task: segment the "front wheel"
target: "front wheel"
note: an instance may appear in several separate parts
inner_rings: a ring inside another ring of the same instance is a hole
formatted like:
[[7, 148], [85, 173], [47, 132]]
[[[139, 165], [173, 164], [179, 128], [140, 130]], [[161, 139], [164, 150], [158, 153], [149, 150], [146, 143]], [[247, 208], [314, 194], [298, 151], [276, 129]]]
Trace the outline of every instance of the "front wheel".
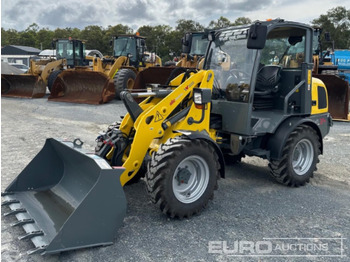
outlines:
[[52, 88], [55, 81], [58, 76], [62, 71], [63, 70], [58, 70], [54, 71], [49, 75], [48, 80], [48, 84], [47, 82], [48, 88], [51, 94], [51, 92]]
[[190, 217], [195, 214], [200, 213], [206, 206], [208, 202], [213, 196], [214, 189], [217, 189], [217, 181], [219, 177], [219, 172], [220, 166], [217, 154], [214, 149], [208, 142], [198, 139], [191, 140], [184, 137], [177, 137], [168, 140], [166, 143], [161, 145], [158, 151], [153, 154], [146, 176], [146, 182], [152, 201], [160, 207], [161, 211], [171, 217]]
[[270, 169], [270, 174], [280, 183], [293, 187], [303, 186], [308, 183], [313, 174], [316, 169], [316, 166], [319, 161], [318, 157], [321, 152], [321, 146], [318, 134], [316, 132], [311, 126], [301, 125], [292, 132], [288, 138], [284, 146], [282, 158], [279, 160], [272, 160], [269, 165]]
[[130, 69], [124, 68], [118, 71], [114, 77], [115, 97], [115, 98], [120, 100], [120, 93], [125, 90], [131, 90], [133, 87], [135, 81], [136, 75], [134, 71]]

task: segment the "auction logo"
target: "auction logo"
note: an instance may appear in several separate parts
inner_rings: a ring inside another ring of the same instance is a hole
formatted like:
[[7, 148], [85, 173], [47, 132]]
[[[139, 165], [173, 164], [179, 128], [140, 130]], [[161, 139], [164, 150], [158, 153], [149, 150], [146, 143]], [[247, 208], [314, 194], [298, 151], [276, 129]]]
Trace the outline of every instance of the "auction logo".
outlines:
[[237, 241], [209, 241], [208, 246], [208, 253], [225, 255], [230, 256], [270, 257], [345, 257], [344, 250], [344, 242], [345, 238], [339, 238], [264, 238], [259, 241], [235, 240]]

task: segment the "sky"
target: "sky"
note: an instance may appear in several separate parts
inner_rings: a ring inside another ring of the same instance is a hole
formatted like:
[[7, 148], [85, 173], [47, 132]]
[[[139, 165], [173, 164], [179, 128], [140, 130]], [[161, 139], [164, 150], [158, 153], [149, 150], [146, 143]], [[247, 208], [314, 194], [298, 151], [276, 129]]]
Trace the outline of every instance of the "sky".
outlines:
[[350, 6], [350, 0], [195, 0], [105, 0], [1, 0], [1, 27], [20, 31], [24, 30], [33, 23], [38, 24], [40, 28], [48, 28], [52, 30], [57, 28], [76, 27], [80, 29], [90, 25], [98, 25], [105, 28], [109, 25], [113, 26], [119, 24], [127, 25], [136, 31], [142, 25], [168, 25], [174, 28], [178, 19], [193, 20], [204, 26], [208, 26], [211, 20], [217, 20], [221, 15], [232, 21], [239, 17], [247, 17], [253, 20], [265, 20], [269, 18], [278, 18], [310, 24], [313, 19], [317, 18], [332, 8], [339, 6], [345, 6], [348, 10]]

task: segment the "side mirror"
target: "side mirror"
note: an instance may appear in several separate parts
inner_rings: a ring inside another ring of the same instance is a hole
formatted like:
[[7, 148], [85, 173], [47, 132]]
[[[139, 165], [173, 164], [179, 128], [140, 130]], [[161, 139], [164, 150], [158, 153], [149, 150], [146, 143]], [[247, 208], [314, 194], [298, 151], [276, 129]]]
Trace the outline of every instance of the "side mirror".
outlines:
[[109, 40], [111, 41], [109, 43], [111, 48], [113, 45], [113, 40]]
[[250, 26], [250, 28], [248, 34], [247, 48], [250, 49], [263, 49], [265, 45], [267, 36], [267, 26], [260, 23], [256, 23], [256, 24]]
[[191, 44], [192, 38], [192, 34], [188, 33], [186, 33], [184, 38], [182, 38], [182, 53], [183, 53], [189, 54], [190, 52], [191, 46], [190, 42]]
[[186, 46], [190, 45], [189, 44], [188, 40], [185, 40], [185, 38], [182, 38], [182, 45]]
[[141, 46], [143, 46], [143, 48], [146, 44], [145, 45], [145, 40], [143, 39], [141, 39]]
[[324, 37], [327, 42], [330, 42], [331, 41], [331, 37], [329, 32], [325, 32]]
[[55, 41], [52, 41], [51, 43], [52, 49], [55, 49]]
[[207, 37], [209, 41], [215, 41], [215, 33], [216, 32], [212, 31], [210, 32], [209, 32]]

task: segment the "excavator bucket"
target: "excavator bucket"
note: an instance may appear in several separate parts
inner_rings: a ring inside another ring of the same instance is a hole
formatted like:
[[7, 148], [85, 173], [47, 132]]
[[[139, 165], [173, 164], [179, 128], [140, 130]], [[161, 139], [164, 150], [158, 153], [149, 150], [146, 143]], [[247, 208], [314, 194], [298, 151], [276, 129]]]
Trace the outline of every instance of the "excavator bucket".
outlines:
[[11, 97], [32, 98], [42, 98], [46, 93], [46, 86], [44, 82], [37, 76], [23, 74], [19, 75], [1, 74], [1, 96]]
[[319, 74], [314, 77], [318, 78], [324, 82], [326, 86], [328, 95], [329, 111], [333, 119], [338, 120], [348, 120], [349, 110], [349, 86], [348, 82], [335, 75]]
[[103, 159], [93, 154], [84, 153], [81, 149], [72, 146], [72, 142], [62, 142], [49, 138], [40, 152], [7, 188], [2, 195], [4, 200], [1, 206], [9, 206], [9, 211], [4, 216], [15, 215], [18, 221], [12, 226], [22, 226], [26, 234], [18, 239], [30, 239], [36, 247], [27, 253], [53, 254], [64, 251], [88, 247], [114, 244], [113, 243], [117, 230], [122, 224], [126, 213], [126, 199], [120, 181], [120, 175], [125, 171], [122, 167], [114, 169]]
[[54, 83], [51, 89], [51, 94], [48, 99], [51, 101], [55, 101], [76, 103], [93, 104], [100, 104], [108, 102], [115, 98], [115, 92], [113, 80], [108, 79], [106, 75], [100, 72], [96, 72], [88, 70], [73, 69], [75, 70], [66, 70], [59, 74]]

